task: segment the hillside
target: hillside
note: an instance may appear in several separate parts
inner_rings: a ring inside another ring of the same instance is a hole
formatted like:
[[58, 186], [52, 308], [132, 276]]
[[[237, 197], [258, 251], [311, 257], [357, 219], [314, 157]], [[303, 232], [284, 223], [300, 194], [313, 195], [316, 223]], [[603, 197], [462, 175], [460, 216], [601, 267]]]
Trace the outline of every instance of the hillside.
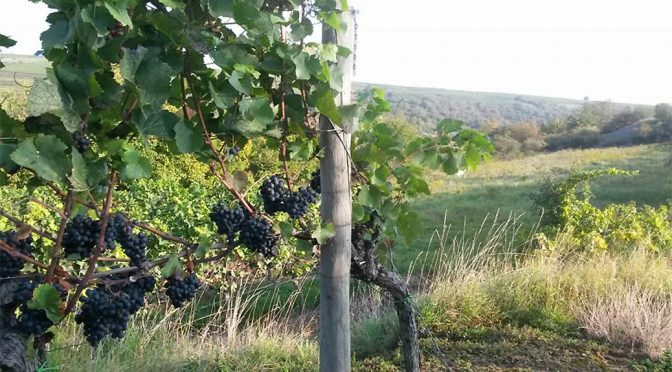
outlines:
[[[460, 119], [475, 127], [482, 125], [489, 121], [493, 121], [505, 124], [528, 122], [545, 123], [557, 118], [564, 119], [583, 105], [584, 101], [580, 100], [502, 93], [479, 92], [413, 87], [406, 87], [355, 82], [353, 87], [355, 92], [366, 88], [375, 86], [385, 90], [392, 109], [393, 114], [403, 116], [410, 122], [419, 126], [422, 131], [426, 132], [431, 130], [439, 119], [450, 118]], [[0, 87], [5, 88], [17, 87], [15, 81], [30, 80], [44, 75], [44, 69], [49, 65], [44, 57], [6, 54], [0, 54], [0, 57], [7, 66], [0, 71]], [[621, 110], [635, 105], [614, 103], [614, 109]]]
[[[353, 83], [355, 91], [375, 86], [385, 90], [387, 94], [387, 98], [391, 104], [393, 113], [406, 117], [410, 122], [418, 125], [424, 132], [432, 129], [436, 122], [444, 118], [453, 118], [462, 120], [476, 127], [484, 124], [489, 121], [494, 121], [504, 124], [527, 122], [545, 123], [556, 118], [564, 119], [583, 105], [584, 101], [571, 99], [524, 95], [505, 93], [476, 92], [430, 88], [408, 87], [363, 83]], [[614, 103], [614, 107], [617, 111], [636, 106], [632, 104]]]

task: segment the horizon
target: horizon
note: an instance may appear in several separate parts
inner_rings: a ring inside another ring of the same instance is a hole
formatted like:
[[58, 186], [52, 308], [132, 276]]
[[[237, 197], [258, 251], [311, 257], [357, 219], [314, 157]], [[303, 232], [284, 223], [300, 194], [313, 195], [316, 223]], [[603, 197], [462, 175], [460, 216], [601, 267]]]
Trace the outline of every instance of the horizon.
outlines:
[[[650, 105], [672, 101], [672, 47], [672, 23], [666, 21], [672, 16], [672, 2], [661, 0], [641, 0], [636, 8], [620, 2], [597, 2], [585, 3], [580, 0], [552, 0], [543, 4], [529, 0], [518, 0], [505, 4], [492, 0], [479, 0], [457, 4], [427, 0], [419, 6], [409, 7], [400, 2], [377, 0], [351, 0], [352, 5], [358, 9], [357, 73], [353, 80], [375, 84], [475, 92], [505, 93], [577, 100], [606, 101]], [[9, 54], [31, 55], [42, 48], [38, 35], [48, 27], [44, 20], [49, 11], [45, 4], [35, 4], [25, 0], [4, 0], [4, 10], [0, 15], [0, 32], [17, 40], [17, 46], [1, 50]], [[41, 22], [25, 22], [26, 19], [41, 19]]]

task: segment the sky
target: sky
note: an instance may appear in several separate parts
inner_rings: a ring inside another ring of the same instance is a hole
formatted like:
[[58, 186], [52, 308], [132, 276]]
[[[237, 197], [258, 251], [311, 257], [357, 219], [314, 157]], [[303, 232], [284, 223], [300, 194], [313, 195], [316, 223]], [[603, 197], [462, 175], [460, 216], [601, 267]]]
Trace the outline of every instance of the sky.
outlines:
[[[649, 104], [672, 102], [672, 0], [474, 0], [462, 1], [440, 0], [350, 0], [350, 4], [358, 9], [357, 66], [355, 80], [372, 83], [440, 88], [474, 91], [503, 92], [559, 97]], [[39, 34], [48, 26], [43, 20], [48, 12], [45, 6], [34, 4], [26, 0], [1, 0], [0, 17], [0, 33], [8, 34], [19, 42], [7, 52], [30, 55], [40, 48]]]

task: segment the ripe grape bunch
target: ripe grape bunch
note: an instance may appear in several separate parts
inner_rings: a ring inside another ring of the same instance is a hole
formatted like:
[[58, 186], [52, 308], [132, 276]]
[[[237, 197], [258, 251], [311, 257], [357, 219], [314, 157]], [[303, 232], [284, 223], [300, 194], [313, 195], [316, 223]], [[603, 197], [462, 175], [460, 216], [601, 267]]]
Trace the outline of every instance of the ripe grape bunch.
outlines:
[[81, 131], [78, 131], [73, 134], [73, 145], [76, 150], [81, 153], [86, 152], [90, 147], [92, 143], [90, 139]]
[[67, 222], [62, 244], [66, 255], [78, 255], [82, 258], [89, 257], [93, 248], [96, 244], [100, 231], [100, 225], [98, 221], [95, 221], [88, 217], [82, 215], [78, 215]]
[[135, 314], [145, 304], [145, 294], [153, 290], [157, 279], [149, 276], [140, 278], [127, 284], [112, 287], [102, 286], [88, 290], [85, 297], [79, 298], [82, 303], [80, 310], [75, 317], [75, 321], [83, 326], [85, 336], [90, 345], [95, 346], [106, 337], [119, 338], [123, 337], [131, 315]]
[[296, 219], [306, 214], [309, 209], [309, 206], [317, 202], [317, 193], [313, 190], [309, 188], [299, 188], [298, 192], [294, 192], [290, 195], [285, 203], [284, 208], [289, 215], [292, 219]]
[[[18, 275], [24, 266], [24, 262], [21, 258], [15, 257], [4, 251], [0, 250], [0, 278], [6, 278]], [[23, 240], [19, 240], [16, 234], [13, 230], [10, 230], [5, 232], [0, 232], [0, 240], [17, 250], [19, 252], [25, 255], [30, 255], [33, 248], [32, 243], [32, 237], [29, 236]]]
[[147, 236], [141, 233], [139, 234], [130, 234], [124, 237], [121, 241], [121, 245], [123, 249], [125, 254], [130, 258], [131, 266], [139, 266], [146, 261]]
[[285, 182], [278, 175], [274, 175], [263, 182], [260, 192], [262, 198], [265, 211], [271, 215], [274, 215], [279, 212], [287, 212], [293, 220], [302, 217], [308, 210], [310, 205], [317, 202], [317, 193], [311, 189], [301, 188], [297, 191], [291, 193], [285, 185]]
[[225, 204], [221, 202], [214, 206], [210, 214], [210, 218], [216, 225], [218, 234], [223, 234], [227, 235], [228, 241], [232, 245], [235, 240], [235, 233], [239, 231], [241, 225], [246, 218], [246, 214], [242, 206], [231, 209]]
[[320, 182], [321, 173], [319, 167], [317, 170], [313, 172], [311, 176], [310, 187], [312, 189], [317, 193], [320, 194], [321, 192], [321, 180]]
[[195, 275], [193, 273], [183, 279], [175, 275], [168, 278], [165, 285], [166, 289], [166, 293], [174, 307], [178, 308], [184, 305], [184, 303], [190, 301], [194, 297], [198, 287], [200, 284]]
[[264, 219], [260, 218], [251, 218], [242, 223], [240, 234], [240, 241], [249, 248], [260, 253], [266, 257], [273, 257], [278, 255], [279, 236], [273, 232], [271, 223]]
[[110, 35], [112, 38], [116, 38], [122, 35], [123, 31], [124, 31], [124, 27], [120, 22], [116, 21], [113, 27], [109, 29]]
[[260, 190], [260, 193], [263, 201], [264, 209], [268, 214], [273, 215], [284, 210], [284, 202], [289, 196], [289, 191], [286, 186], [284, 180], [277, 175], [274, 175], [264, 181]]
[[[48, 317], [45, 311], [41, 309], [32, 309], [28, 307], [28, 303], [33, 297], [33, 292], [39, 285], [43, 283], [43, 279], [40, 275], [30, 280], [26, 279], [21, 282], [13, 295], [13, 305], [19, 307], [20, 311], [17, 324], [19, 329], [24, 333], [38, 336], [43, 335], [54, 323]], [[67, 292], [58, 283], [53, 285], [62, 301], [67, 297]]]

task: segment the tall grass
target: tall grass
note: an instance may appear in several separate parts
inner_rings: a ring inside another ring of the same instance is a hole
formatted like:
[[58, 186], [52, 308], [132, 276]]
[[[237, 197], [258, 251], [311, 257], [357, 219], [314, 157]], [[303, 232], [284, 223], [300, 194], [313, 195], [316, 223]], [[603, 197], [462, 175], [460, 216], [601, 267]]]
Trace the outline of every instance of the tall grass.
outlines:
[[[451, 341], [473, 329], [495, 329], [507, 327], [531, 327], [574, 338], [592, 337], [656, 357], [672, 347], [672, 262], [669, 257], [638, 249], [626, 252], [621, 249], [597, 255], [577, 255], [569, 237], [561, 235], [554, 241], [553, 249], [531, 249], [532, 239], [523, 244], [518, 243], [519, 216], [510, 216], [498, 222], [481, 226], [476, 235], [452, 238], [447, 223], [431, 238], [441, 248], [430, 255], [420, 254], [415, 261], [418, 274], [407, 278], [415, 290], [425, 336]], [[317, 330], [317, 313], [305, 295], [305, 288], [312, 285], [313, 278], [305, 278], [296, 282], [296, 289], [288, 296], [276, 285], [241, 283], [237, 292], [204, 293], [191, 305], [177, 311], [164, 304], [155, 304], [134, 318], [124, 339], [105, 342], [93, 352], [85, 343], [77, 326], [68, 322], [62, 327], [50, 353], [48, 366], [63, 371], [310, 371], [318, 369]], [[384, 293], [366, 285], [353, 287], [352, 302], [352, 335], [355, 370], [395, 370], [400, 363], [397, 322], [392, 303]]]

